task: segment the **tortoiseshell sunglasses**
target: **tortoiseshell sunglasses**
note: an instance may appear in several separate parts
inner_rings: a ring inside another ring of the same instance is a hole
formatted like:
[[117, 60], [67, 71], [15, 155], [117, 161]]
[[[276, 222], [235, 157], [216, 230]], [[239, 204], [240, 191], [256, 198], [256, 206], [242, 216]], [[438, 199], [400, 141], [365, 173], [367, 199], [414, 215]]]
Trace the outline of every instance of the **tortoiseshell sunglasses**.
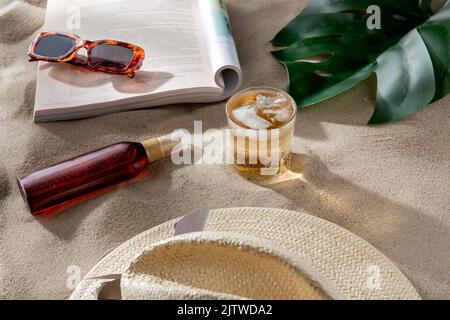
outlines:
[[[136, 72], [142, 65], [145, 55], [144, 50], [137, 46], [128, 43], [110, 40], [91, 41], [83, 40], [77, 35], [70, 33], [42, 32], [36, 36], [29, 49], [28, 54], [31, 61], [35, 61], [40, 60], [52, 62], [64, 62], [89, 68], [89, 69], [113, 74], [123, 74], [133, 78]], [[78, 56], [78, 52], [80, 48], [85, 48], [87, 52], [87, 57]]]

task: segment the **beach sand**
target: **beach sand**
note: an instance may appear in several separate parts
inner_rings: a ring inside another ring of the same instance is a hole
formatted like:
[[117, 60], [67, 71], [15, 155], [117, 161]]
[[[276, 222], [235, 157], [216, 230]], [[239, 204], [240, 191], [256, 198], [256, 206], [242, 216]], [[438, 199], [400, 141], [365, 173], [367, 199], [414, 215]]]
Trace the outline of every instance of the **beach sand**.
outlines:
[[[45, 1], [0, 1], [0, 284], [0, 298], [61, 299], [70, 295], [74, 278], [73, 270], [80, 270], [82, 277], [102, 257], [121, 243], [147, 229], [201, 207], [217, 208], [251, 206], [284, 208], [303, 212], [329, 220], [364, 238], [391, 259], [406, 275], [416, 287], [423, 298], [450, 298], [450, 97], [445, 98], [403, 121], [381, 126], [366, 126], [373, 109], [375, 86], [373, 78], [344, 94], [313, 107], [300, 110], [296, 126], [293, 168], [303, 174], [304, 178], [269, 187], [258, 186], [243, 179], [227, 165], [176, 166], [167, 161], [157, 166], [153, 176], [82, 203], [47, 221], [31, 216], [25, 206], [15, 182], [17, 176], [115, 142], [128, 140], [137, 141], [166, 134], [177, 128], [193, 130], [194, 120], [203, 120], [203, 130], [214, 128], [225, 129], [227, 125], [224, 102], [207, 105], [179, 105], [113, 114], [82, 120], [36, 124], [32, 120], [37, 64], [28, 62], [26, 51], [35, 33], [44, 22]], [[244, 74], [243, 87], [263, 85], [287, 89], [287, 74], [271, 56], [269, 40], [308, 3], [304, 0], [249, 0], [245, 1], [229, 0], [227, 4]]]

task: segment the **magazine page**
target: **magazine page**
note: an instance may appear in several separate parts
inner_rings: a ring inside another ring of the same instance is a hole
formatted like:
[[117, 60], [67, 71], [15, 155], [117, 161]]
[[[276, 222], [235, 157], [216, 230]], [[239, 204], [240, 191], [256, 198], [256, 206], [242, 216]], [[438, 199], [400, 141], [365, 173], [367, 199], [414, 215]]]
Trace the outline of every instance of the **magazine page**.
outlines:
[[232, 29], [228, 14], [223, 0], [198, 0], [206, 39], [210, 57], [212, 69], [215, 75], [215, 80], [218, 85], [224, 88], [223, 98], [231, 96], [240, 86], [242, 79], [242, 74], [235, 43], [232, 34]]
[[[84, 39], [91, 40], [111, 39], [130, 43], [143, 47], [146, 53], [146, 58], [142, 67], [136, 74], [135, 79], [130, 79], [126, 76], [105, 74], [66, 64], [40, 62], [36, 97], [35, 120], [44, 115], [46, 111], [63, 114], [67, 113], [67, 109], [82, 106], [85, 110], [97, 108], [99, 103], [111, 102], [110, 106], [116, 108], [123, 104], [138, 101], [144, 104], [164, 103], [162, 96], [170, 96], [175, 92], [179, 95], [184, 93], [192, 95], [193, 90], [202, 91], [213, 90], [210, 94], [220, 95], [223, 91], [214, 80], [212, 66], [204, 38], [202, 22], [197, 0], [57, 0], [49, 0], [45, 25], [42, 29], [47, 31], [70, 32], [77, 34]], [[169, 101], [178, 101], [172, 97]]]

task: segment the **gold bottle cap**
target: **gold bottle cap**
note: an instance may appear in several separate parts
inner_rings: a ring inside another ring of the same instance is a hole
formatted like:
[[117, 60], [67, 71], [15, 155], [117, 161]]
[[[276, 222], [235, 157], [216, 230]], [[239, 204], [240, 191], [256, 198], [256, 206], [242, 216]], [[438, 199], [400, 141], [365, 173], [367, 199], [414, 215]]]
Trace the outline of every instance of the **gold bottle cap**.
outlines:
[[149, 162], [152, 163], [162, 159], [170, 155], [175, 147], [182, 141], [183, 135], [175, 133], [157, 138], [153, 138], [142, 142], [142, 144], [146, 151]]

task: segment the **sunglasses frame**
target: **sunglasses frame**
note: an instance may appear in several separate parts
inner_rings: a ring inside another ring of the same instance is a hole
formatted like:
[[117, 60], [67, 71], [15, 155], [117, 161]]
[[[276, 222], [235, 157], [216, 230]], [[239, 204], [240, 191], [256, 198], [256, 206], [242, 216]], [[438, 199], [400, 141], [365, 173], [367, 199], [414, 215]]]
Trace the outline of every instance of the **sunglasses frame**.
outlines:
[[[76, 34], [70, 33], [46, 32], [39, 32], [31, 44], [28, 51], [29, 61], [34, 61], [63, 62], [85, 67], [91, 70], [104, 72], [114, 74], [126, 75], [131, 78], [135, 77], [135, 72], [141, 67], [145, 56], [144, 50], [140, 47], [128, 43], [112, 40], [102, 40], [94, 41], [84, 40]], [[98, 45], [116, 45], [131, 49], [134, 54], [130, 64], [126, 68], [119, 70], [113, 69], [106, 67], [96, 67], [91, 63], [92, 59], [91, 50]], [[59, 57], [50, 58], [36, 54], [36, 48], [40, 40], [46, 37], [55, 35], [67, 37], [75, 41], [74, 47], [67, 53]], [[87, 60], [81, 59], [77, 57], [78, 52], [81, 48], [85, 48], [87, 52]]]

